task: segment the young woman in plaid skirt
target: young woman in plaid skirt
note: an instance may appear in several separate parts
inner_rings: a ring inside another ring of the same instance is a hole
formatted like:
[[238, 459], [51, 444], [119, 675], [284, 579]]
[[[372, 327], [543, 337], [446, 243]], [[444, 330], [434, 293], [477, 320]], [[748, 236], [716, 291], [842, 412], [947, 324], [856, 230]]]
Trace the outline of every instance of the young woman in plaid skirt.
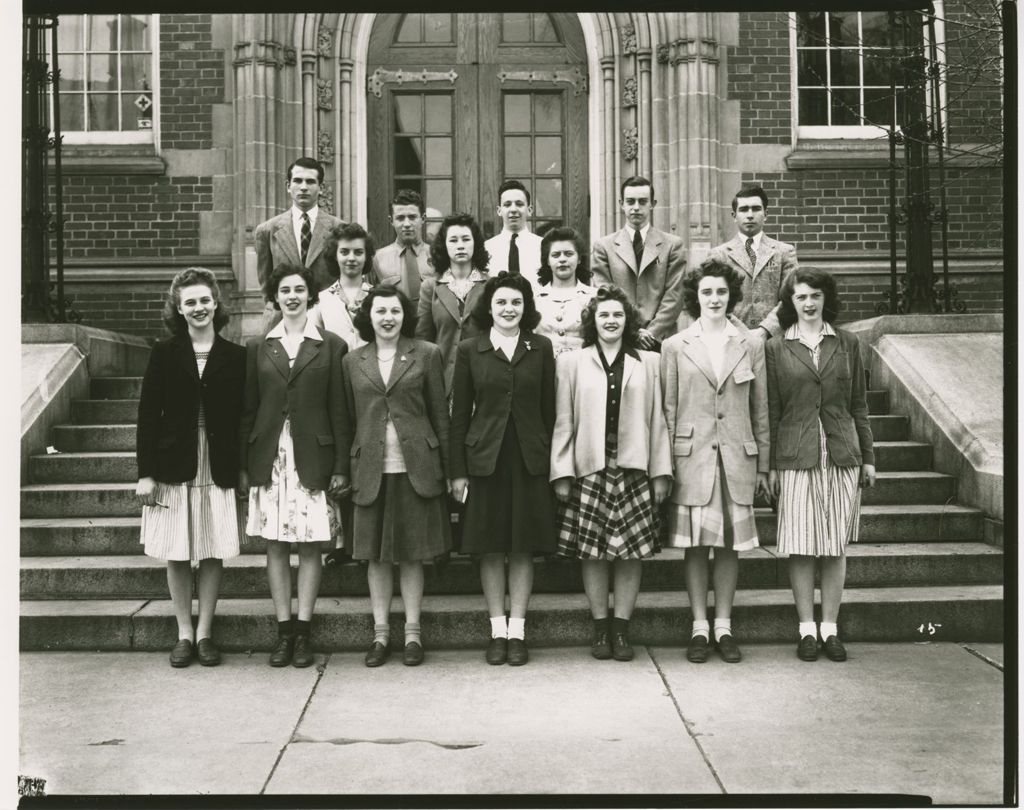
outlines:
[[720, 656], [728, 663], [738, 662], [742, 655], [731, 634], [731, 610], [738, 578], [738, 551], [754, 549], [758, 544], [753, 505], [755, 491], [768, 495], [769, 432], [764, 350], [760, 341], [728, 316], [742, 297], [742, 278], [737, 270], [712, 258], [684, 277], [684, 305], [695, 323], [664, 342], [661, 356], [665, 406], [675, 468], [674, 508], [670, 510], [668, 546], [685, 548], [687, 590], [694, 622], [686, 656], [691, 662], [702, 663], [708, 658], [710, 631], [707, 612], [710, 549], [714, 548], [715, 640]]
[[[638, 350], [639, 315], [620, 288], [600, 288], [582, 312], [583, 347], [557, 357], [556, 420], [551, 453], [551, 478], [559, 504], [559, 554], [582, 560], [582, 576], [594, 623], [593, 657], [600, 659], [632, 660], [634, 652], [628, 641], [628, 623], [638, 595], [641, 578], [641, 561], [659, 551], [657, 509], [668, 493], [672, 479], [668, 434], [663, 411], [657, 354]], [[614, 579], [614, 617], [610, 629], [608, 621], [609, 579]]]

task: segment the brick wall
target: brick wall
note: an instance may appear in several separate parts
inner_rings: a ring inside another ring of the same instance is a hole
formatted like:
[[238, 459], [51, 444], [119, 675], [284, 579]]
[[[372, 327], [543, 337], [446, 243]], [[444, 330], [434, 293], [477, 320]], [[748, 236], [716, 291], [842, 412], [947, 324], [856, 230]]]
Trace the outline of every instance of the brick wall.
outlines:
[[161, 52], [160, 56], [161, 140], [163, 148], [194, 149], [207, 149], [212, 147], [212, 104], [224, 101], [224, 51], [212, 49], [212, 19], [210, 15], [171, 14], [161, 16], [160, 29]]
[[[845, 274], [836, 275], [841, 304], [839, 323], [849, 322], [882, 314], [875, 308], [880, 304], [884, 304], [889, 300], [886, 294], [890, 289], [890, 279], [888, 274]], [[1003, 298], [1002, 277], [1001, 273], [958, 273], [950, 271], [950, 286], [956, 291], [951, 301], [961, 300], [966, 307], [966, 313], [1003, 312]], [[941, 281], [941, 274], [937, 274], [936, 280]]]
[[764, 143], [789, 144], [792, 138], [791, 63], [790, 51], [789, 13], [780, 11], [746, 12], [740, 14], [738, 44], [729, 58], [728, 94], [730, 99], [739, 101], [740, 113], [740, 143]]

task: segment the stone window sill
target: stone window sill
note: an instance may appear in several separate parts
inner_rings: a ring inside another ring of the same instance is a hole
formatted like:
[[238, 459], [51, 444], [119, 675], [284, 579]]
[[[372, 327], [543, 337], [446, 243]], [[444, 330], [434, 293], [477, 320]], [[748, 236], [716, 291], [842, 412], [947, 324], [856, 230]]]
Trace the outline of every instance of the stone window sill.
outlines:
[[[832, 168], [845, 169], [889, 169], [889, 147], [887, 139], [867, 141], [850, 139], [852, 140], [806, 140], [798, 142], [784, 160], [788, 169], [799, 170]], [[993, 148], [987, 145], [963, 144], [946, 151], [944, 157], [946, 165], [960, 168], [975, 167], [996, 167], [1001, 165], [1001, 160]], [[904, 147], [897, 144], [896, 162], [898, 169], [903, 167]], [[930, 152], [930, 160], [937, 161], [937, 152], [933, 147]]]
[[[61, 152], [62, 171], [64, 175], [162, 175], [166, 173], [166, 163], [154, 150], [152, 145], [112, 146], [90, 146], [64, 145]], [[50, 165], [52, 169], [53, 161], [51, 152]]]

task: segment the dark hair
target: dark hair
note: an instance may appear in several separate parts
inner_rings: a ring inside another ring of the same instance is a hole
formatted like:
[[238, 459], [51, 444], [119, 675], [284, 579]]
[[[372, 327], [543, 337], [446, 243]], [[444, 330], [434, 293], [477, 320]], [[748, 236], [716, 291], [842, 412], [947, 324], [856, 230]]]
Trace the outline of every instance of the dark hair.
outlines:
[[825, 271], [807, 267], [798, 267], [785, 278], [779, 291], [780, 307], [777, 314], [781, 328], [785, 329], [797, 322], [798, 318], [792, 299], [796, 283], [804, 283], [813, 288], [824, 292], [823, 319], [831, 325], [836, 320], [841, 306], [834, 277]]
[[649, 186], [651, 190], [651, 194], [652, 202], [655, 198], [654, 184], [648, 178], [641, 176], [632, 176], [625, 179], [622, 183], [620, 189], [620, 200], [624, 199], [624, 192], [627, 187]]
[[403, 337], [414, 338], [417, 319], [417, 313], [416, 308], [405, 293], [395, 286], [390, 285], [378, 284], [371, 289], [361, 303], [358, 311], [353, 319], [353, 324], [357, 330], [360, 337], [367, 342], [375, 342], [376, 336], [372, 324], [370, 313], [374, 300], [378, 298], [387, 298], [394, 297], [399, 299], [403, 312], [403, 321], [400, 332]]
[[623, 346], [628, 349], [636, 349], [639, 341], [640, 315], [637, 309], [629, 300], [627, 295], [621, 288], [614, 286], [600, 288], [581, 313], [581, 320], [582, 326], [581, 333], [584, 347], [596, 344], [598, 340], [597, 328], [595, 318], [598, 305], [605, 301], [615, 301], [621, 304], [625, 313], [625, 324], [623, 332]]
[[373, 258], [375, 254], [375, 243], [372, 235], [357, 223], [342, 223], [331, 229], [326, 238], [323, 255], [327, 266], [328, 273], [335, 278], [340, 277], [340, 267], [337, 261], [337, 249], [340, 241], [360, 239], [364, 241], [366, 253], [362, 274], [365, 275], [373, 271], [374, 267]]
[[298, 275], [302, 277], [309, 291], [309, 297], [308, 306], [312, 306], [318, 302], [319, 289], [312, 271], [307, 267], [285, 263], [275, 267], [264, 283], [263, 290], [265, 299], [273, 305], [275, 309], [281, 310], [277, 300], [277, 293], [281, 280], [290, 275]]
[[436, 275], [439, 277], [450, 268], [451, 262], [447, 251], [446, 242], [448, 230], [453, 226], [463, 226], [470, 228], [474, 243], [471, 261], [473, 268], [485, 273], [490, 259], [484, 245], [484, 238], [481, 230], [472, 215], [465, 213], [455, 213], [447, 216], [443, 219], [440, 227], [431, 244], [430, 253]]
[[701, 265], [688, 271], [684, 277], [683, 284], [683, 302], [686, 312], [696, 320], [700, 315], [700, 308], [698, 290], [701, 280], [706, 277], [721, 277], [727, 282], [728, 286], [729, 297], [726, 308], [726, 313], [731, 315], [737, 303], [743, 299], [742, 285], [743, 279], [739, 272], [729, 265], [712, 257], [705, 260]]
[[530, 331], [534, 330], [540, 321], [541, 314], [537, 311], [530, 282], [520, 274], [513, 274], [502, 271], [496, 276], [488, 279], [484, 286], [482, 294], [474, 306], [471, 316], [482, 330], [487, 331], [493, 326], [493, 318], [490, 310], [493, 297], [496, 291], [501, 288], [509, 288], [521, 293], [524, 301], [524, 310], [520, 325], [521, 330]]
[[214, 275], [210, 270], [200, 267], [188, 267], [177, 273], [172, 280], [163, 306], [162, 317], [163, 323], [172, 334], [179, 335], [187, 334], [188, 328], [187, 323], [178, 310], [180, 303], [180, 292], [182, 288], [195, 285], [204, 285], [208, 287], [217, 306], [212, 319], [214, 329], [217, 333], [228, 323], [230, 316], [222, 302], [219, 287]]
[[292, 169], [296, 167], [307, 169], [315, 169], [318, 173], [318, 183], [322, 184], [324, 179], [325, 172], [324, 167], [319, 161], [314, 158], [305, 156], [297, 159], [290, 164], [286, 173], [286, 181], [290, 184], [292, 177]]
[[504, 192], [510, 190], [520, 190], [525, 194], [527, 205], [531, 205], [531, 197], [530, 193], [522, 182], [514, 179], [506, 180], [499, 186], [497, 194], [499, 205]]
[[393, 207], [396, 205], [416, 205], [423, 216], [426, 210], [424, 199], [420, 193], [412, 189], [403, 188], [398, 190], [389, 203], [389, 212], [393, 214]]
[[553, 280], [553, 272], [549, 265], [549, 260], [551, 245], [557, 241], [571, 241], [579, 256], [579, 262], [576, 269], [576, 279], [585, 284], [589, 283], [592, 277], [588, 264], [584, 239], [575, 229], [568, 227], [554, 227], [543, 236], [541, 246], [541, 266], [538, 272], [538, 282], [542, 285], [550, 285]]
[[732, 212], [735, 214], [737, 210], [737, 202], [739, 198], [756, 196], [760, 198], [766, 211], [768, 207], [768, 196], [762, 187], [758, 185], [743, 186], [734, 196], [731, 203]]

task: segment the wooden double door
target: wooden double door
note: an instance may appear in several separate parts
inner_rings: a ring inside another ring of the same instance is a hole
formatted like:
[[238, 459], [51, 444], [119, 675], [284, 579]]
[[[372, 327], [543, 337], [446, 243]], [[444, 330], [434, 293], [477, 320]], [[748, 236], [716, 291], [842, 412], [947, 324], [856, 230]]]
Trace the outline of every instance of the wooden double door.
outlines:
[[394, 237], [387, 220], [389, 200], [399, 188], [412, 188], [424, 195], [427, 207], [427, 236], [430, 240], [444, 214], [465, 211], [477, 217], [487, 237], [501, 229], [496, 214], [498, 186], [506, 179], [519, 179], [530, 190], [533, 207], [532, 231], [540, 233], [564, 223], [588, 234], [587, 64], [583, 36], [575, 15], [524, 12], [503, 14], [437, 13], [377, 15], [368, 50], [368, 223], [382, 244]]

